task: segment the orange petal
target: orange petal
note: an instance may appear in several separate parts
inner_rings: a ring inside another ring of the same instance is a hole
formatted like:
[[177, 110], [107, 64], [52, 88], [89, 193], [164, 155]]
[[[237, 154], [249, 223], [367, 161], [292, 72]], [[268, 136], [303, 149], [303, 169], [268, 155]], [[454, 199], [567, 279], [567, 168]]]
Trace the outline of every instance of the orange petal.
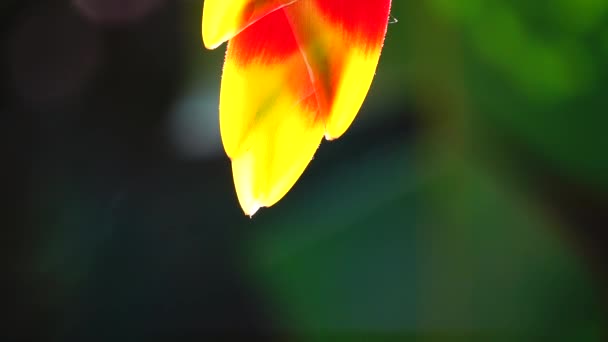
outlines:
[[245, 28], [271, 12], [296, 1], [297, 0], [205, 0], [203, 9], [202, 32], [204, 45], [209, 49], [214, 49], [240, 32]]
[[379, 59], [387, 28], [391, 4], [391, 0], [362, 1], [342, 0], [304, 0], [285, 8], [312, 73], [321, 107], [326, 119], [326, 138], [335, 139], [342, 135], [352, 123], [364, 100], [371, 85]]
[[251, 215], [260, 207], [272, 205], [285, 195], [302, 173], [312, 158], [323, 136], [324, 128], [307, 67], [283, 11], [275, 11], [248, 28], [229, 42], [223, 74], [220, 98], [220, 125], [223, 144], [227, 154], [232, 160], [233, 175], [240, 204], [246, 214]]
[[220, 99], [220, 125], [223, 144], [227, 154], [232, 160], [233, 175], [239, 201], [245, 213], [251, 215], [260, 207], [272, 205], [282, 198], [296, 182], [312, 158], [323, 136], [334, 139], [344, 133], [355, 117], [370, 87], [378, 61], [388, 21], [391, 0], [365, 1], [325, 0], [301, 0], [267, 14], [230, 40], [224, 66]]

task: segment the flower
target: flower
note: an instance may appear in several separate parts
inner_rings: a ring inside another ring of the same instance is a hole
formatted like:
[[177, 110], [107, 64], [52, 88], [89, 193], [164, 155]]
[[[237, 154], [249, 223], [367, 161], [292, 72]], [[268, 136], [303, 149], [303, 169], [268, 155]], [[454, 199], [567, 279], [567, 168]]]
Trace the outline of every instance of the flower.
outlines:
[[364, 100], [372, 82], [379, 59], [386, 32], [391, 4], [391, 0], [205, 0], [202, 25], [203, 40], [206, 48], [213, 49], [229, 40], [224, 66], [220, 94], [220, 129], [224, 148], [232, 163], [233, 176], [238, 199], [245, 214], [252, 216], [260, 207], [269, 207], [281, 199], [293, 186], [313, 157], [324, 136], [328, 141], [340, 137], [352, 123]]

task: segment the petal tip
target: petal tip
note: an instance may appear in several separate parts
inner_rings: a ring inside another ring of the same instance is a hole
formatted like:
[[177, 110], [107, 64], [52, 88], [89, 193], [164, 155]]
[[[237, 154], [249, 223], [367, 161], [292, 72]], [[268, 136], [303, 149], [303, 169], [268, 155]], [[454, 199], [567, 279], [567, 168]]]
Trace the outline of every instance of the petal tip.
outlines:
[[221, 45], [224, 41], [217, 31], [210, 28], [205, 24], [205, 20], [203, 18], [202, 31], [202, 37], [203, 43], [206, 49], [211, 50], [216, 48]]
[[328, 132], [325, 132], [324, 137], [326, 141], [332, 141], [338, 138], [339, 137], [333, 136]]
[[248, 218], [252, 218], [253, 216], [262, 206], [256, 202], [254, 202], [251, 206], [246, 208], [244, 206], [243, 208], [244, 214], [250, 217]]
[[205, 48], [209, 50], [213, 50], [220, 46], [222, 43], [223, 42], [217, 43], [215, 40], [205, 39], [205, 36], [203, 36], [203, 44]]
[[223, 5], [222, 5], [216, 1], [205, 1], [203, 8], [203, 12], [201, 26], [201, 30], [203, 42], [204, 45], [207, 49], [212, 50], [216, 48], [229, 38], [226, 28], [221, 23], [226, 20]]

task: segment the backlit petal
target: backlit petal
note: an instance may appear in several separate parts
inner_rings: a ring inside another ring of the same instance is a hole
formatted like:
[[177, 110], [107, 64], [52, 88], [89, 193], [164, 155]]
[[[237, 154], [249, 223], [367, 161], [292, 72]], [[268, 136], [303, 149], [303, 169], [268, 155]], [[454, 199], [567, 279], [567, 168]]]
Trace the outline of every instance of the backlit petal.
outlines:
[[265, 14], [230, 40], [224, 66], [220, 99], [220, 129], [225, 150], [232, 161], [234, 181], [239, 201], [245, 213], [251, 215], [260, 207], [272, 205], [282, 198], [298, 179], [312, 158], [323, 136], [329, 139], [337, 138], [347, 130], [362, 105], [371, 84], [379, 58], [387, 26], [391, 0], [363, 1], [335, 0], [300, 0]]
[[285, 8], [312, 71], [316, 89], [319, 94], [320, 105], [326, 118], [326, 138], [331, 139], [337, 138], [345, 132], [354, 119], [362, 104], [371, 85], [379, 59], [387, 28], [391, 2], [390, 0], [363, 1], [341, 0], [304, 0]]
[[269, 13], [296, 0], [205, 0], [203, 10], [202, 33], [204, 45], [209, 49], [213, 49], [225, 42], [233, 37], [245, 28]]
[[324, 123], [319, 115], [319, 110], [307, 67], [283, 11], [275, 11], [245, 30], [230, 41], [224, 67], [220, 99], [220, 125], [223, 144], [227, 154], [232, 160], [233, 175], [239, 201], [245, 213], [251, 215], [260, 207], [273, 205], [293, 186], [312, 158], [324, 134]]
[[247, 215], [252, 215], [261, 207], [269, 207], [281, 199], [294, 185], [312, 159], [321, 141], [323, 134], [323, 125], [310, 116], [314, 109], [308, 107], [316, 107], [316, 103], [311, 103], [306, 101], [302, 105], [291, 108], [279, 106], [275, 109], [285, 109], [291, 115], [285, 115], [275, 120], [267, 120], [262, 126], [257, 128], [253, 137], [255, 141], [247, 151], [232, 160], [233, 177], [238, 198], [242, 208]]

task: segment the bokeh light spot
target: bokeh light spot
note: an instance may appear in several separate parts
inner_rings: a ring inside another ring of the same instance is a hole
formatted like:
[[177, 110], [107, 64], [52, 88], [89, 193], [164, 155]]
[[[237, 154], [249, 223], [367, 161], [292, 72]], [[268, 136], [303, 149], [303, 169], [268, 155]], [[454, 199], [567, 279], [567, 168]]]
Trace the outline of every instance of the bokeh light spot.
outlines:
[[47, 104], [51, 102], [66, 100], [77, 95], [84, 85], [94, 74], [101, 61], [102, 51], [99, 34], [95, 29], [69, 11], [69, 9], [52, 6], [40, 6], [19, 24], [9, 42], [9, 66], [15, 91], [23, 100], [35, 104]]
[[87, 18], [95, 22], [106, 25], [119, 25], [135, 21], [142, 18], [151, 13], [155, 10], [161, 7], [165, 0], [73, 0], [73, 3], [80, 12]]

